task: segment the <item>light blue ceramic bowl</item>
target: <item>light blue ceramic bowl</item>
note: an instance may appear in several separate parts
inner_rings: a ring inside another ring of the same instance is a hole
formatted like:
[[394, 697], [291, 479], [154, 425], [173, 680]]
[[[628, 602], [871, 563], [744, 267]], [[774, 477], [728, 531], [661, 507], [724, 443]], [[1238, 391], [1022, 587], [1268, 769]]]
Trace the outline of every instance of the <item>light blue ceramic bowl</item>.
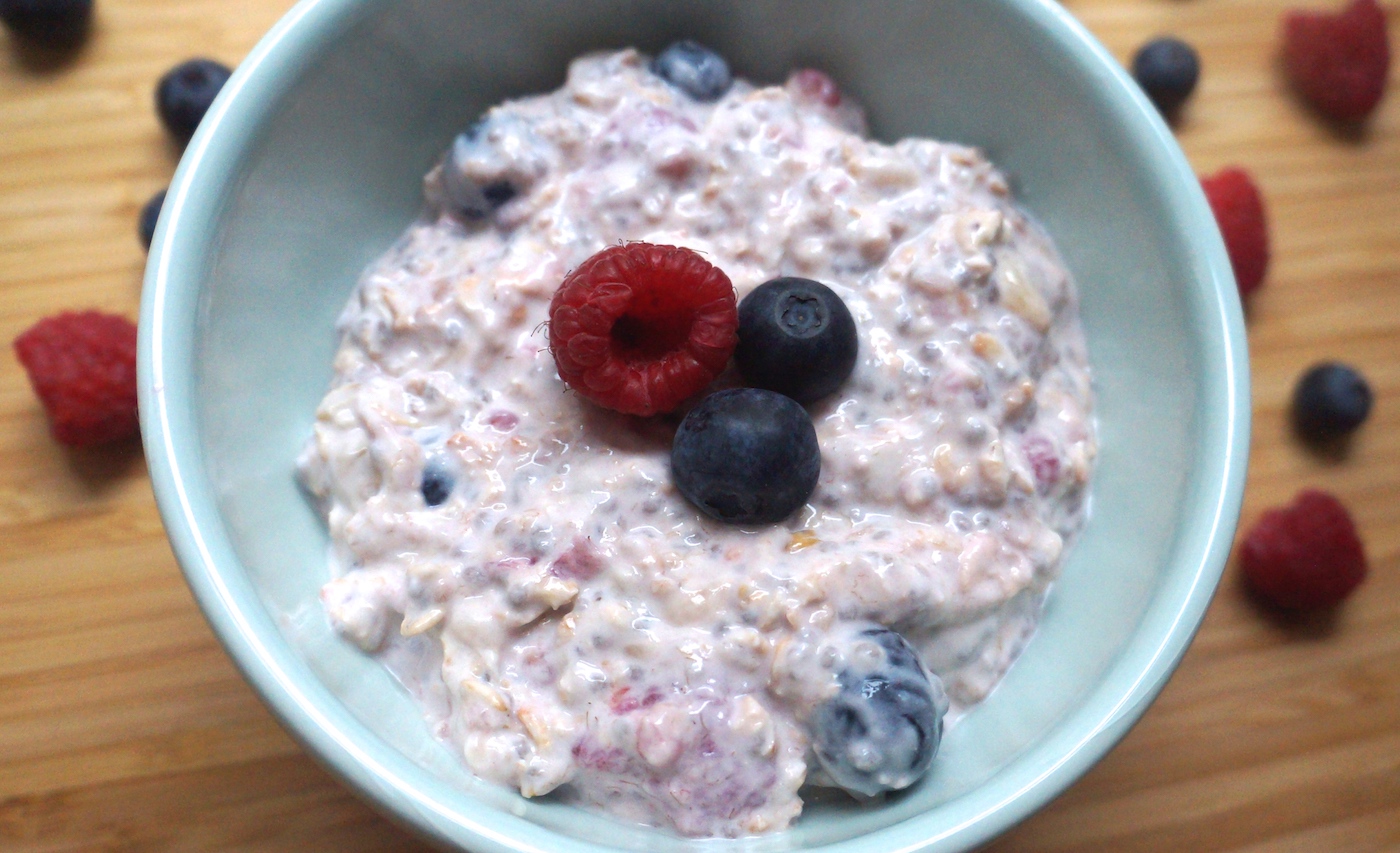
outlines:
[[[155, 491], [178, 559], [212, 626], [253, 686], [306, 747], [380, 808], [433, 839], [475, 851], [725, 850], [948, 851], [972, 848], [1022, 819], [1067, 787], [1123, 736], [1160, 690], [1194, 635], [1226, 560], [1242, 494], [1248, 437], [1247, 364], [1241, 313], [1226, 255], [1199, 187], [1167, 128], [1108, 53], [1051, 0], [942, 0], [890, 3], [733, 0], [703, 4], [642, 0], [305, 0], [274, 29], [241, 66], [194, 137], [171, 187], [147, 272], [139, 348], [142, 424]], [[824, 68], [867, 107], [877, 136], [927, 135], [979, 144], [1012, 175], [1019, 196], [1051, 230], [1077, 279], [1097, 381], [1102, 453], [1093, 490], [1093, 517], [1052, 593], [1041, 630], [995, 694], [950, 731], [933, 773], [911, 792], [871, 809], [836, 798], [812, 805], [793, 830], [768, 839], [692, 843], [547, 801], [530, 801], [473, 779], [454, 755], [431, 738], [412, 702], [380, 667], [331, 633], [316, 596], [327, 575], [324, 526], [294, 483], [293, 464], [331, 375], [335, 320], [364, 265], [388, 246], [420, 209], [420, 177], [451, 138], [484, 108], [504, 98], [556, 88], [571, 57], [587, 50], [634, 45], [650, 51], [686, 35], [719, 48], [744, 77], [775, 82], [796, 64]]]

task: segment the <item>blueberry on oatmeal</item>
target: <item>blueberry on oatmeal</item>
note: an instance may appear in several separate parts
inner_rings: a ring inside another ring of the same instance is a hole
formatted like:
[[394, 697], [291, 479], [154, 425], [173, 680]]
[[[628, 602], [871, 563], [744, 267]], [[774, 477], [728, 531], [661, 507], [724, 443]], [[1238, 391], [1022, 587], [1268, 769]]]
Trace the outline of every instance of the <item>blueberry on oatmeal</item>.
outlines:
[[517, 191], [514, 186], [505, 180], [497, 180], [487, 183], [481, 187], [482, 196], [493, 209], [501, 207], [517, 195]]
[[479, 220], [488, 217], [518, 194], [518, 189], [507, 180], [499, 179], [478, 183], [466, 174], [466, 161], [473, 156], [479, 144], [480, 126], [460, 135], [455, 139], [443, 165], [442, 184], [447, 201], [455, 212], [470, 220]]
[[728, 91], [732, 83], [731, 73], [725, 60], [718, 53], [691, 40], [682, 40], [670, 45], [653, 60], [651, 66], [651, 71], [698, 102], [715, 102]]
[[735, 352], [736, 363], [749, 384], [786, 395], [805, 404], [834, 392], [851, 373], [858, 354], [856, 323], [841, 298], [828, 286], [805, 278], [784, 277], [765, 282], [744, 298], [739, 307], [739, 342]]
[[514, 115], [493, 108], [454, 139], [445, 155], [436, 179], [439, 201], [461, 219], [474, 223], [489, 219], [508, 203], [527, 192], [536, 179], [548, 169], [548, 149], [531, 124]]
[[792, 399], [768, 390], [746, 388], [721, 391], [709, 396], [687, 414], [676, 433], [672, 450], [672, 471], [677, 486], [684, 496], [709, 516], [732, 524], [762, 524], [782, 520], [803, 504], [816, 486], [821, 462], [816, 433], [805, 410]]
[[455, 484], [455, 479], [442, 460], [434, 459], [425, 464], [420, 487], [425, 504], [430, 507], [436, 507], [446, 502], [450, 496]]
[[847, 655], [848, 667], [839, 674], [840, 693], [817, 709], [809, 721], [815, 753], [823, 769], [839, 787], [865, 797], [908, 787], [926, 773], [937, 751], [948, 701], [939, 678], [929, 676], [915, 651], [901, 635], [880, 625], [858, 632], [854, 646]]

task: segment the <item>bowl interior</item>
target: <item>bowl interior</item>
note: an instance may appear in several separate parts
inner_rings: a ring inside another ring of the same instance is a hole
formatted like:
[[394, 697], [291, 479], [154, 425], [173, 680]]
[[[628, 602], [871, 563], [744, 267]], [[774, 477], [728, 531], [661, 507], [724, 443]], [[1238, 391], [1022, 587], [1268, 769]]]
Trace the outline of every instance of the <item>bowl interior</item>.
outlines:
[[150, 266], [142, 326], [143, 423], [158, 497], [175, 547], [200, 603], [240, 667], [304, 744], [387, 810], [436, 838], [481, 850], [652, 849], [663, 835], [479, 783], [427, 730], [415, 705], [378, 664], [332, 634], [316, 594], [327, 576], [325, 527], [295, 483], [294, 463], [331, 376], [335, 321], [365, 264], [389, 246], [420, 208], [420, 178], [453, 135], [493, 102], [559, 86], [569, 59], [584, 51], [633, 45], [652, 52], [677, 37], [694, 37], [722, 51], [742, 77], [777, 83], [794, 65], [824, 68], [867, 107], [875, 135], [888, 141], [915, 134], [977, 144], [1011, 176], [1018, 197], [1051, 231], [1078, 282], [1097, 386], [1102, 452], [1093, 488], [1093, 518], [1053, 590], [1040, 631], [997, 691], [950, 731], [934, 770], [917, 788], [871, 809], [834, 796], [812, 804], [791, 833], [739, 844], [748, 849], [965, 849], [1004, 829], [1059, 792], [1115, 742], [1149, 704], [1186, 647], [1218, 578], [1238, 510], [1248, 429], [1242, 327], [1225, 256], [1195, 181], [1166, 129], [1109, 57], [1049, 0], [879, 4], [785, 0], [680, 4], [651, 0], [456, 2], [449, 0], [311, 0], [297, 7], [248, 59], [202, 127], [177, 175]]

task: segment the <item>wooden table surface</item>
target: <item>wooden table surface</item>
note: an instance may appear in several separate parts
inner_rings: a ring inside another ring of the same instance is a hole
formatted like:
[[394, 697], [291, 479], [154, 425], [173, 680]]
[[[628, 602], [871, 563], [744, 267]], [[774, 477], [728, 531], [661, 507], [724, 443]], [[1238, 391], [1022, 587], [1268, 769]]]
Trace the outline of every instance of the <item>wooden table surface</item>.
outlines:
[[[1120, 746], [1057, 801], [990, 847], [992, 851], [1400, 851], [1400, 92], [1392, 91], [1364, 135], [1339, 135], [1309, 114], [1281, 86], [1276, 59], [1279, 15], [1293, 0], [1070, 0], [1066, 5], [1122, 59], [1153, 34], [1176, 33], [1197, 44], [1204, 61], [1203, 80], [1178, 133], [1198, 171], [1243, 163], [1261, 183], [1272, 221], [1274, 256], [1266, 287], [1252, 299], [1249, 323], [1255, 418], [1244, 521], [1309, 485], [1333, 490], [1351, 507], [1367, 546], [1372, 577], [1331, 617], [1289, 624], [1260, 611], [1244, 593], [1233, 561], [1196, 642], [1162, 696]], [[188, 593], [163, 534], [138, 445], [71, 453], [51, 442], [43, 415], [8, 344], [0, 351], [0, 851], [425, 851], [331, 778], [280, 729], [222, 652]], [[168, 66], [196, 54], [235, 64], [289, 6], [291, 0], [99, 0], [94, 37], [68, 62], [28, 53], [0, 33], [0, 340], [7, 342], [45, 314], [91, 306], [136, 317], [144, 257], [134, 234], [138, 209], [168, 179], [180, 152], [163, 136], [151, 109], [153, 83]], [[1321, 358], [1340, 358], [1364, 370], [1378, 396], [1372, 417], [1343, 456], [1318, 456], [1291, 437], [1284, 413], [1298, 373]], [[1389, 0], [1392, 44], [1400, 46], [1400, 7]]]

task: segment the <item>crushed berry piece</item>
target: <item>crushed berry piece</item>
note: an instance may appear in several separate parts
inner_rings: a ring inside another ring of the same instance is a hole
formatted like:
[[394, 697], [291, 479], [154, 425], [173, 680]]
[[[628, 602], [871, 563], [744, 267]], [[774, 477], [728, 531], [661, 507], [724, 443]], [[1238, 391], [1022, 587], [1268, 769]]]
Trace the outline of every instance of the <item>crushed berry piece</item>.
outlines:
[[1038, 489], [1043, 493], [1049, 490], [1058, 482], [1060, 475], [1060, 460], [1053, 445], [1048, 438], [1038, 433], [1027, 434], [1022, 446], [1035, 477]]
[[597, 576], [604, 567], [601, 557], [588, 539], [583, 537], [576, 537], [570, 547], [551, 563], [550, 572], [553, 576], [577, 580], [588, 580]]
[[641, 709], [649, 708], [661, 701], [664, 696], [653, 688], [641, 696], [637, 696], [627, 685], [614, 690], [608, 700], [609, 707], [615, 714], [622, 715]]
[[626, 770], [629, 762], [626, 755], [618, 748], [605, 746], [586, 736], [575, 743], [571, 749], [571, 754], [580, 767], [588, 770], [619, 774]]
[[498, 410], [491, 413], [487, 418], [486, 423], [499, 432], [511, 432], [519, 423], [519, 416], [512, 412], [504, 410]]

